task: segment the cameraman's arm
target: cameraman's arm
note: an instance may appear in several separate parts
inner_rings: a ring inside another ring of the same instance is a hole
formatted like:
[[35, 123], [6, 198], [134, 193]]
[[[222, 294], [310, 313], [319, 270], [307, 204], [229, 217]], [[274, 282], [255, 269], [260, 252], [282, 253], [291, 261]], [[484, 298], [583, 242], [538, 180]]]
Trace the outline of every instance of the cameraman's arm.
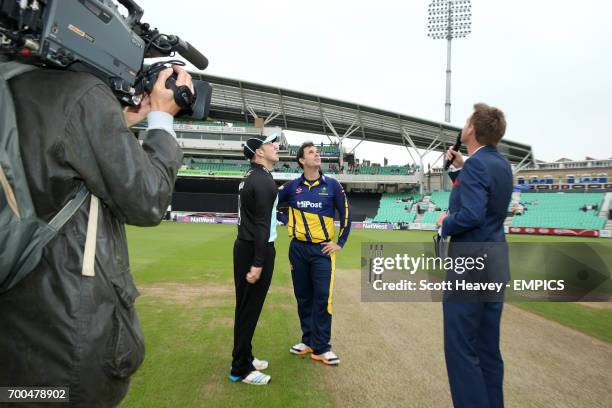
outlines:
[[92, 193], [100, 198], [121, 221], [136, 225], [157, 225], [161, 220], [171, 200], [174, 184], [182, 159], [182, 152], [174, 138], [166, 131], [159, 129], [148, 130], [142, 147], [126, 126], [120, 105], [110, 90], [103, 83], [93, 87], [76, 101], [66, 125], [66, 141], [63, 147], [65, 160], [76, 170]]

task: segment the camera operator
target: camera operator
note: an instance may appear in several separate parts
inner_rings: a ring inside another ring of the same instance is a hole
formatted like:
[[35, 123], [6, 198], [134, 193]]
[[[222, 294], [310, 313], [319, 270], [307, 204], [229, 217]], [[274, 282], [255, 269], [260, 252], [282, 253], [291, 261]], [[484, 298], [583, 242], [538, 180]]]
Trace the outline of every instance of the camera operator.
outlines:
[[[70, 406], [95, 407], [117, 406], [127, 393], [130, 377], [144, 360], [144, 340], [133, 303], [138, 294], [130, 270], [124, 224], [151, 226], [159, 224], [171, 200], [174, 184], [183, 156], [172, 129], [173, 117], [179, 110], [172, 91], [165, 88], [165, 81], [175, 70], [178, 84], [192, 88], [191, 76], [179, 66], [161, 72], [149, 97], [145, 97], [139, 109], [123, 109], [107, 84], [89, 73], [61, 70], [39, 69], [22, 74], [9, 82], [15, 105], [21, 153], [32, 198], [39, 217], [48, 222], [71, 199], [83, 184], [100, 202], [98, 210], [88, 199], [46, 247], [41, 263], [26, 278], [0, 297], [0, 386], [39, 387], [69, 387]], [[84, 266], [86, 236], [95, 236], [95, 254], [94, 273], [86, 274]], [[128, 128], [148, 117], [148, 130], [142, 146]]]

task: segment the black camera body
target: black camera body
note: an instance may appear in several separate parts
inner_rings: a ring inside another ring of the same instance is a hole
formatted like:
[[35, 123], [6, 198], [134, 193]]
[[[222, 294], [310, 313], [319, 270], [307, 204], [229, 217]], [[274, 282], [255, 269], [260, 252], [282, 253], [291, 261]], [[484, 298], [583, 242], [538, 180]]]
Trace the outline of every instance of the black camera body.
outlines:
[[[145, 86], [141, 82], [156, 77], [155, 73], [148, 72], [149, 67], [143, 66], [144, 58], [171, 56], [177, 52], [200, 69], [206, 69], [208, 60], [189, 44], [176, 36], [162, 34], [145, 23], [139, 22], [144, 11], [132, 0], [117, 0], [128, 12], [127, 16], [121, 15], [118, 5], [112, 0], [0, 0], [0, 55], [7, 55], [22, 62], [44, 66], [88, 71], [104, 80], [123, 103], [131, 105], [139, 105], [143, 91], [150, 91], [151, 87]], [[168, 85], [175, 93], [175, 101], [181, 101], [181, 113], [189, 114], [198, 119], [205, 118], [208, 113], [212, 90], [210, 84], [200, 81], [194, 81], [195, 95], [191, 98], [179, 87]]]

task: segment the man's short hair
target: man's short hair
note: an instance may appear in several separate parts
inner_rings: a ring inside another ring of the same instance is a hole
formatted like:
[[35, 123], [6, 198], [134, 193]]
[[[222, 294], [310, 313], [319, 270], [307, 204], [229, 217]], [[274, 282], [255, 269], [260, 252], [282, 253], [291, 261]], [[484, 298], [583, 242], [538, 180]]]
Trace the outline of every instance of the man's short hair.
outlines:
[[300, 158], [304, 158], [304, 150], [309, 147], [313, 147], [316, 145], [311, 141], [306, 141], [301, 145], [297, 152], [296, 159], [297, 163], [303, 170], [303, 166], [300, 161]]
[[503, 112], [497, 108], [488, 105], [484, 103], [478, 103], [474, 105], [474, 112], [470, 118], [470, 122], [474, 127], [476, 140], [482, 145], [487, 145], [496, 146], [505, 134], [506, 126], [506, 120]]

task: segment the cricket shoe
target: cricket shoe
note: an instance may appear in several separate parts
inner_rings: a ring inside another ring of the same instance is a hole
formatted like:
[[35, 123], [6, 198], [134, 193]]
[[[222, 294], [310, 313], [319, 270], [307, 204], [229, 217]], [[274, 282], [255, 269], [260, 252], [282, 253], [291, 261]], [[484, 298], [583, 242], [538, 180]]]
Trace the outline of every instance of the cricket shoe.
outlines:
[[319, 355], [315, 354], [311, 354], [311, 358], [316, 361], [319, 361], [327, 365], [337, 365], [340, 363], [340, 359], [338, 357], [335, 353], [331, 351], [328, 351], [324, 353]]
[[311, 348], [303, 343], [298, 343], [290, 348], [290, 353], [297, 355], [304, 356], [308, 354], [313, 352], [312, 348]]
[[271, 376], [268, 375], [259, 371], [255, 370], [256, 371], [251, 371], [248, 375], [243, 377], [230, 375], [229, 377], [230, 381], [235, 382], [242, 382], [247, 384], [256, 385], [265, 385], [269, 384], [271, 380]]
[[260, 360], [256, 358], [254, 358], [252, 362], [253, 367], [258, 371], [262, 371], [268, 368], [269, 364], [268, 365], [268, 361], [264, 360]]

